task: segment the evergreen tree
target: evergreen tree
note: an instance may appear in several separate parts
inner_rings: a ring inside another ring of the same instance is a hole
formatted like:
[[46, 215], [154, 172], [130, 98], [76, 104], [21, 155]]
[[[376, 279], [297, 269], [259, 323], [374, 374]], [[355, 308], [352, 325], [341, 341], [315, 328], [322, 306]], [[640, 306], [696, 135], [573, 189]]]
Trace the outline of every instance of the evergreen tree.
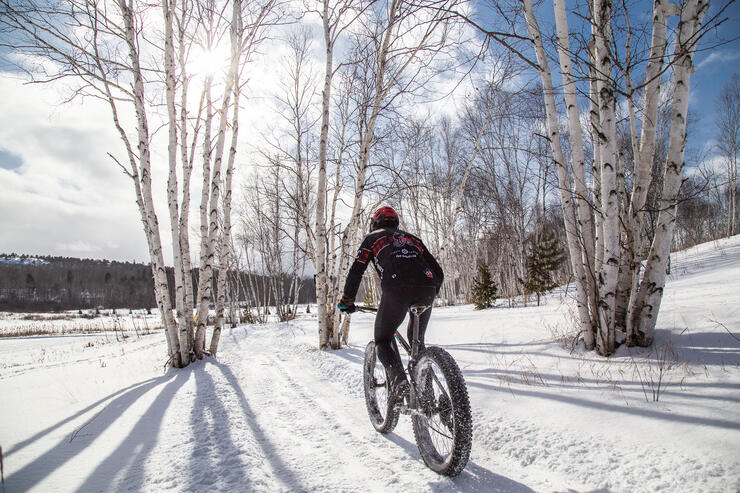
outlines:
[[479, 267], [479, 279], [475, 280], [472, 292], [472, 300], [478, 310], [492, 307], [494, 304], [497, 297], [497, 287], [491, 276], [488, 265], [484, 264]]
[[526, 282], [522, 282], [524, 289], [528, 292], [536, 293], [538, 307], [540, 304], [540, 296], [545, 293], [551, 290], [557, 286], [553, 279], [553, 272], [559, 268], [565, 259], [563, 250], [554, 234], [544, 231], [539, 239], [532, 248], [526, 259], [527, 266], [528, 278]]

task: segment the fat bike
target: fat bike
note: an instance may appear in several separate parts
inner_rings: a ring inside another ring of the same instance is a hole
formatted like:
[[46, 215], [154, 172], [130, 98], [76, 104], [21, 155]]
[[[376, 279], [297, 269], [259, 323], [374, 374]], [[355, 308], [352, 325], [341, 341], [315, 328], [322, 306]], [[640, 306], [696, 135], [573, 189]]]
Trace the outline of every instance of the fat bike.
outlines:
[[[370, 421], [379, 433], [389, 433], [395, 428], [401, 414], [410, 415], [416, 443], [426, 465], [437, 473], [454, 477], [463, 470], [469, 458], [472, 439], [472, 419], [467, 389], [461, 370], [450, 354], [442, 348], [434, 346], [425, 346], [419, 338], [419, 316], [431, 307], [426, 305], [412, 305], [409, 310], [413, 325], [413, 338], [410, 345], [397, 330], [393, 336], [408, 354], [407, 373], [410, 385], [409, 395], [401, 404], [395, 403], [395, 399], [389, 399], [392, 390], [383, 365], [377, 358], [375, 344], [371, 340], [365, 348], [363, 371], [364, 393]], [[372, 308], [357, 306], [358, 311], [378, 311]]]

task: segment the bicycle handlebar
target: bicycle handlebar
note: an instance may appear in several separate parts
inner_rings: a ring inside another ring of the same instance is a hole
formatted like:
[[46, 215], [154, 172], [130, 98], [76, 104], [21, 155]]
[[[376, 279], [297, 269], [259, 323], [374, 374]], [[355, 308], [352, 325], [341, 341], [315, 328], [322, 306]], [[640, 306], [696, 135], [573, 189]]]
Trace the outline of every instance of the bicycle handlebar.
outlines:
[[379, 310], [376, 308], [366, 306], [362, 306], [356, 305], [355, 306], [356, 311], [367, 312], [376, 312]]

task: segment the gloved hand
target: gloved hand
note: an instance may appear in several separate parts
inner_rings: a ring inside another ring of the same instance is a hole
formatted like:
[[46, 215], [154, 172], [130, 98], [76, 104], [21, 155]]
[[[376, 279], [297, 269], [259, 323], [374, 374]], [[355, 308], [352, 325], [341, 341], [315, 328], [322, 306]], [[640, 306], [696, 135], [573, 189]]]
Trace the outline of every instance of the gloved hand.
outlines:
[[338, 309], [346, 313], [352, 313], [356, 311], [356, 307], [354, 303], [354, 298], [346, 297], [348, 296], [343, 296], [340, 300], [337, 306]]

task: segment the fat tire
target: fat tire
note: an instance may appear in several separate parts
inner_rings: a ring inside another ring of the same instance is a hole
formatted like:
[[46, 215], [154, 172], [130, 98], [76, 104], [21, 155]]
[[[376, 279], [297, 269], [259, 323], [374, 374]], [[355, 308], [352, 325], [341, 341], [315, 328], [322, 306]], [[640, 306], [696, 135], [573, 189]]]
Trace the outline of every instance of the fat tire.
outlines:
[[370, 341], [365, 348], [363, 370], [363, 381], [365, 400], [368, 413], [371, 423], [376, 430], [381, 433], [389, 433], [396, 427], [399, 418], [400, 410], [392, 405], [391, 401], [388, 397], [390, 393], [388, 378], [385, 378], [385, 383], [386, 399], [384, 403], [378, 401], [374, 384], [374, 377], [377, 361], [374, 341]]
[[429, 419], [424, 415], [412, 415], [412, 422], [415, 439], [423, 460], [428, 467], [440, 474], [450, 476], [456, 476], [463, 470], [467, 463], [470, 455], [472, 440], [472, 418], [466, 385], [461, 370], [450, 354], [442, 348], [429, 346], [421, 353], [414, 370], [414, 381], [419, 385], [423, 380], [423, 372], [432, 364], [438, 368], [444, 378], [452, 405], [452, 441], [451, 452], [444, 457], [436, 448], [431, 437], [429, 427]]

